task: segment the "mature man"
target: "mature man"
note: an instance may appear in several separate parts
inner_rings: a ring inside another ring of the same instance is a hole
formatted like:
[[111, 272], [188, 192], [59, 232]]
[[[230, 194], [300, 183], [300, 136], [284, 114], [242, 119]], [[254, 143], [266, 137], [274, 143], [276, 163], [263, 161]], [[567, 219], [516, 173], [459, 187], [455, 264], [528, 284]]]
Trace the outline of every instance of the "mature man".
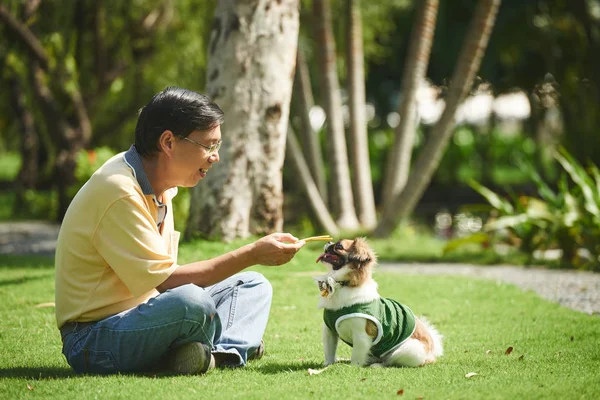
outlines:
[[176, 372], [187, 374], [203, 373], [215, 366], [243, 366], [249, 358], [262, 356], [263, 346], [262, 338], [267, 322], [272, 293], [270, 283], [258, 272], [239, 272], [254, 264], [279, 265], [288, 262], [305, 243], [286, 233], [271, 234], [253, 243], [212, 259], [181, 265], [177, 263], [179, 232], [174, 231], [172, 201], [178, 186], [191, 187], [196, 185], [219, 160], [223, 114], [220, 108], [206, 97], [193, 91], [171, 87], [155, 95], [140, 113], [135, 132], [135, 144], [126, 152], [114, 156], [97, 171], [75, 196], [65, 216], [59, 235], [56, 253], [56, 318], [63, 342], [63, 353], [71, 366], [77, 373], [106, 373], [146, 371], [165, 366]]

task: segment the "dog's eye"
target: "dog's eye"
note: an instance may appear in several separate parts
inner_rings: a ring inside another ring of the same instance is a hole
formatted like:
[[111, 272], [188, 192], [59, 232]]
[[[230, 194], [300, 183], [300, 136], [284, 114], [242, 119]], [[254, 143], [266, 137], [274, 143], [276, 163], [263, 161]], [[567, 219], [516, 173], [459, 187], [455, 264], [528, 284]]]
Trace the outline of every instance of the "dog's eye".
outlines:
[[344, 249], [342, 245], [340, 245], [342, 244], [338, 242], [339, 243], [336, 243], [334, 248], [336, 249], [334, 250], [342, 250]]

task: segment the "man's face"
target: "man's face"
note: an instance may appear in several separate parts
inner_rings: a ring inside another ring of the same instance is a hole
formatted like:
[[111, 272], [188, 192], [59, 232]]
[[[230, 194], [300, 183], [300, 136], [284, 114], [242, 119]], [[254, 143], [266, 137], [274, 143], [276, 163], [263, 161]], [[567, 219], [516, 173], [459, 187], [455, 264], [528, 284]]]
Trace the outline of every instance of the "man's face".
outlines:
[[211, 152], [207, 147], [215, 147], [221, 140], [221, 131], [220, 126], [207, 131], [194, 131], [185, 139], [176, 136], [176, 147], [173, 152], [173, 163], [174, 171], [177, 175], [178, 182], [177, 186], [190, 187], [197, 185], [199, 181], [205, 177], [214, 163], [218, 162], [220, 158], [218, 151]]

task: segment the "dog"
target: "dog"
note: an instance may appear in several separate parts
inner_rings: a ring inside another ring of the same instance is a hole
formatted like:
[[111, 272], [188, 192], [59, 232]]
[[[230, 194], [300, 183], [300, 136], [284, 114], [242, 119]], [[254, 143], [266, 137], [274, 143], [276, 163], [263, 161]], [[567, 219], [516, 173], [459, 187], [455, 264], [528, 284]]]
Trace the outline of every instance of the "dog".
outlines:
[[353, 240], [345, 239], [334, 243], [329, 241], [324, 247], [324, 253], [319, 256], [316, 262], [320, 262], [326, 266], [328, 273], [321, 277], [315, 278], [321, 292], [319, 307], [324, 309], [323, 339], [325, 366], [335, 363], [338, 340], [340, 339], [352, 347], [351, 361], [352, 365], [378, 367], [391, 366], [417, 367], [432, 363], [443, 354], [442, 337], [435, 327], [422, 317], [417, 318], [410, 309], [394, 300], [380, 297], [377, 288], [377, 284], [372, 277], [372, 271], [377, 262], [376, 256], [364, 237]]

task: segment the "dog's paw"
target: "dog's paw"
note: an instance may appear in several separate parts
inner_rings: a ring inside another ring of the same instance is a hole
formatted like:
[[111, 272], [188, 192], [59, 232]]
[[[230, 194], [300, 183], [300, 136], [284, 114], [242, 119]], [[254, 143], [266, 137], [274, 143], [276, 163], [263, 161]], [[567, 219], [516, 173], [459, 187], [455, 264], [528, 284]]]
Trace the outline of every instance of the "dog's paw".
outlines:
[[370, 368], [383, 368], [385, 367], [384, 364], [380, 363], [374, 363], [369, 365]]

